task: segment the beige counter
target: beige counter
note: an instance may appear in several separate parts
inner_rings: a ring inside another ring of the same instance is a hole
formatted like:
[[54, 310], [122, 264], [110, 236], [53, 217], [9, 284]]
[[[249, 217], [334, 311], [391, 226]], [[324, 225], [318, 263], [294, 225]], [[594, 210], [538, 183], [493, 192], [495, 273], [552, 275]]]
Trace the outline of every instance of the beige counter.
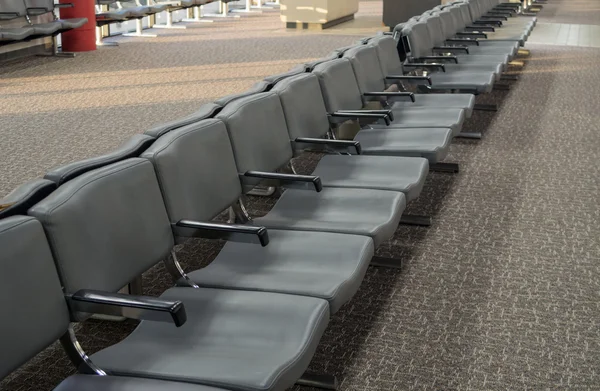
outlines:
[[353, 19], [355, 14], [358, 10], [359, 0], [281, 0], [281, 20], [286, 23], [286, 27], [291, 28], [314, 29], [323, 29]]

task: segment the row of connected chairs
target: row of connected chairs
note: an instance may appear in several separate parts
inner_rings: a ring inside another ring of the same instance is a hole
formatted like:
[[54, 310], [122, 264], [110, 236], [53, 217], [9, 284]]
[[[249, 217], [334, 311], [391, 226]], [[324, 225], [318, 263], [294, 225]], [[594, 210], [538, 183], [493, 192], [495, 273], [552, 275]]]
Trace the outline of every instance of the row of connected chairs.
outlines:
[[[4, 0], [0, 2], [0, 21], [11, 21], [11, 26], [0, 26], [0, 46], [10, 45], [42, 38], [51, 37], [53, 43], [52, 48], [52, 55], [60, 56], [64, 55], [72, 56], [72, 53], [65, 53], [59, 52], [56, 37], [62, 33], [82, 26], [88, 22], [87, 18], [58, 19], [55, 14], [55, 9], [74, 6], [71, 4], [54, 4], [54, 0]], [[52, 21], [41, 23], [32, 23], [31, 17], [38, 17], [47, 14], [51, 15]], [[22, 21], [22, 26], [14, 27], [18, 21]]]
[[[59, 391], [84, 390], [283, 390], [295, 383], [333, 389], [336, 381], [330, 376], [305, 372], [331, 316], [355, 295], [369, 266], [401, 269], [401, 260], [374, 255], [377, 248], [393, 236], [398, 224], [430, 225], [429, 216], [404, 215], [406, 204], [420, 195], [429, 171], [458, 172], [459, 165], [444, 161], [453, 138], [466, 135], [462, 125], [477, 107], [474, 93], [486, 93], [501, 76], [493, 65], [516, 55], [509, 44], [472, 68], [451, 69], [446, 63], [418, 63], [401, 60], [402, 49], [423, 50], [421, 33], [429, 37], [428, 20], [442, 12], [425, 14], [409, 24], [425, 23], [427, 29], [404, 36], [377, 35], [337, 50], [324, 58], [266, 78], [247, 91], [201, 106], [197, 112], [138, 134], [109, 154], [58, 167], [39, 179], [26, 183], [0, 201], [0, 297], [9, 322], [0, 324], [0, 341], [8, 355], [0, 365], [0, 379], [58, 338], [80, 372], [59, 385]], [[115, 315], [142, 321], [129, 337], [88, 357], [78, 344], [72, 323], [83, 322], [92, 314]], [[211, 264], [199, 270], [184, 271], [173, 248], [191, 238], [225, 239], [225, 245]], [[159, 297], [114, 293], [161, 261], [176, 283]], [[265, 216], [251, 218], [244, 202], [245, 195], [264, 184], [285, 189]], [[316, 152], [324, 155], [311, 173], [295, 174], [295, 159]], [[461, 74], [488, 75], [476, 83], [467, 85]], [[34, 280], [37, 288], [18, 297], [13, 296]], [[457, 80], [440, 80], [431, 76], [457, 74]], [[417, 83], [418, 92], [407, 91], [409, 83]], [[222, 211], [228, 211], [228, 222], [221, 221]], [[416, 69], [439, 72], [413, 74]]]

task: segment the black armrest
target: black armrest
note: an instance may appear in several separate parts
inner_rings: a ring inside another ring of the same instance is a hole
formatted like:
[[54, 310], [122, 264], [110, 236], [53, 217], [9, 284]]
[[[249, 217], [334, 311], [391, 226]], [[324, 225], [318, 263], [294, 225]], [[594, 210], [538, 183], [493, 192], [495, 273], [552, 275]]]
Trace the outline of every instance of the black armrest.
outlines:
[[504, 21], [508, 20], [508, 16], [505, 15], [507, 14], [496, 13], [488, 12], [487, 14], [482, 16], [482, 18], [492, 18], [499, 19]]
[[61, 3], [59, 4], [54, 4], [54, 8], [70, 8], [74, 7], [74, 4], [72, 3]]
[[478, 32], [472, 31], [474, 32], [457, 32], [456, 34], [457, 36], [474, 37], [483, 38], [487, 38], [487, 34], [486, 34], [482, 32]]
[[26, 9], [28, 12], [29, 14], [29, 11], [39, 11], [41, 12], [36, 12], [35, 15], [40, 15], [44, 13], [47, 13], [52, 12], [52, 9], [49, 10], [48, 8], [44, 7], [27, 7]]
[[481, 31], [495, 32], [495, 30], [494, 26], [484, 24], [483, 22], [481, 25], [468, 26], [464, 27], [468, 30], [472, 30]]
[[222, 240], [259, 244], [264, 247], [269, 243], [268, 231], [265, 227], [222, 223], [195, 221], [183, 219], [172, 225], [172, 229], [175, 235], [181, 237], [198, 237], [210, 239], [224, 239]]
[[500, 27], [502, 26], [502, 21], [500, 20], [494, 19], [490, 17], [488, 17], [482, 16], [481, 18], [482, 20], [475, 21], [472, 23], [477, 24], [491, 24]]
[[469, 38], [449, 38], [451, 39], [447, 39], [446, 42], [451, 43], [463, 43], [468, 45], [469, 44], [475, 44], [476, 46], [480, 46], [478, 40]]
[[301, 137], [297, 138], [293, 141], [296, 145], [299, 144], [307, 144], [322, 145], [330, 148], [337, 152], [342, 152], [352, 154], [360, 155], [362, 151], [360, 144], [360, 142], [351, 140], [337, 140], [314, 138], [305, 138]]
[[390, 120], [390, 121], [394, 121], [394, 115], [392, 111], [393, 110], [385, 109], [376, 110], [370, 109], [363, 109], [359, 110], [341, 110], [336, 113], [348, 113], [355, 114], [353, 113], [364, 114], [382, 114], [387, 116]]
[[240, 174], [240, 178], [244, 183], [244, 179], [251, 178], [256, 178], [276, 181], [278, 185], [291, 188], [306, 189], [313, 189], [317, 192], [322, 191], [322, 185], [320, 177], [316, 176], [278, 173], [255, 171], [248, 171], [243, 174]]
[[396, 80], [417, 81], [425, 81], [426, 83], [427, 84], [431, 86], [432, 84], [431, 78], [427, 76], [398, 76], [392, 75], [390, 76], [385, 76], [386, 80]]
[[362, 96], [369, 97], [378, 97], [376, 96], [385, 97], [408, 97], [412, 102], [416, 102], [415, 101], [414, 93], [410, 92], [365, 92]]
[[139, 296], [90, 290], [81, 290], [71, 295], [65, 295], [71, 310], [74, 312], [120, 316], [132, 319], [160, 321], [174, 323], [178, 328], [186, 322], [187, 318], [184, 304], [180, 301], [175, 301], [146, 296]]
[[360, 113], [363, 111], [361, 110], [355, 112], [353, 111], [340, 111], [333, 113], [328, 114], [328, 117], [333, 118], [359, 119], [361, 118], [368, 119], [383, 120], [388, 127], [391, 123], [391, 120], [387, 114], [371, 113]]
[[454, 62], [454, 63], [458, 63], [458, 58], [455, 56], [424, 56], [426, 57], [421, 57], [417, 59], [420, 60], [450, 60]]
[[433, 47], [434, 52], [435, 51], [441, 50], [439, 51], [446, 51], [446, 50], [451, 52], [454, 51], [463, 51], [468, 54], [469, 54], [469, 50], [467, 47], [459, 46], [437, 46]]
[[438, 63], [407, 63], [403, 64], [403, 67], [411, 67], [427, 69], [427, 68], [436, 69], [441, 69], [443, 73], [444, 72], [446, 71], [445, 66], [444, 64]]

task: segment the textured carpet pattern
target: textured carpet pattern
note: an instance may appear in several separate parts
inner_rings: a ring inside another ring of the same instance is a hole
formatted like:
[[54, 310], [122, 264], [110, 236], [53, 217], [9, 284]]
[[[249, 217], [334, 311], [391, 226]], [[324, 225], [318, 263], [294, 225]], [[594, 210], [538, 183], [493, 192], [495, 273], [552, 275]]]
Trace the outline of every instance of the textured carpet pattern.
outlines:
[[[510, 92], [497, 92], [480, 101], [500, 103], [498, 113], [477, 112], [465, 127], [484, 131], [484, 140], [455, 142], [447, 160], [461, 163], [460, 175], [431, 174], [421, 197], [409, 205], [409, 213], [433, 215], [435, 224], [429, 228], [400, 226], [393, 239], [383, 244], [377, 253], [401, 258], [407, 266], [402, 272], [384, 269], [370, 269], [356, 297], [334, 316], [311, 365], [311, 371], [337, 374], [343, 390], [517, 390], [600, 389], [600, 316], [600, 168], [600, 123], [597, 119], [600, 49], [531, 45], [532, 54]], [[2, 92], [13, 90], [13, 100], [2, 93], [3, 140], [9, 136], [8, 183], [17, 184], [30, 173], [46, 169], [46, 165], [105, 151], [127, 136], [152, 123], [191, 111], [201, 101], [246, 87], [262, 75], [286, 69], [302, 58], [325, 54], [330, 49], [355, 39], [348, 37], [292, 34], [280, 39], [267, 34], [233, 44], [237, 54], [219, 48], [216, 42], [199, 44], [197, 53], [181, 50], [181, 68], [170, 68], [163, 58], [147, 70], [148, 77], [136, 77], [135, 65], [147, 55], [142, 48], [160, 43], [137, 43], [114, 69], [123, 79], [96, 69], [106, 63], [100, 55], [81, 56], [79, 68], [34, 59], [32, 69], [6, 71], [2, 80]], [[3, 390], [47, 390], [73, 371], [59, 346], [53, 346], [0, 384]], [[87, 322], [77, 331], [84, 347], [91, 353], [118, 340], [133, 329], [133, 323]], [[194, 239], [179, 249], [180, 259], [189, 271], [208, 263], [219, 251], [220, 243]], [[94, 71], [104, 75], [88, 79], [94, 88], [67, 102], [51, 98], [46, 112], [18, 113], [19, 108], [28, 110], [47, 93], [56, 95], [62, 84], [67, 97]], [[113, 94], [120, 83], [126, 91], [138, 91], [141, 98], [119, 106], [104, 96], [106, 105], [92, 106], [90, 96]], [[160, 265], [144, 275], [145, 292], [156, 295], [172, 284]], [[250, 35], [272, 22], [272, 15], [243, 19]], [[247, 201], [253, 214], [264, 213], [274, 202], [269, 198], [251, 198]], [[202, 70], [211, 70], [232, 83], [220, 91]], [[317, 156], [303, 156], [295, 163], [301, 172], [309, 172], [316, 163]], [[41, 156], [31, 156], [26, 147], [38, 142]], [[557, 11], [569, 6], [569, 1], [550, 0]], [[20, 87], [39, 92], [35, 97], [19, 95]], [[150, 103], [158, 97], [143, 91], [164, 91], [161, 101]], [[181, 84], [170, 85], [161, 78], [181, 78]], [[75, 122], [62, 128], [57, 125], [68, 116]], [[177, 45], [164, 44], [163, 49], [177, 51]], [[274, 44], [288, 56], [271, 52]], [[199, 54], [211, 47], [213, 58]], [[237, 65], [225, 65], [240, 56]], [[93, 107], [72, 108], [77, 103]], [[251, 63], [243, 71], [239, 63]]]

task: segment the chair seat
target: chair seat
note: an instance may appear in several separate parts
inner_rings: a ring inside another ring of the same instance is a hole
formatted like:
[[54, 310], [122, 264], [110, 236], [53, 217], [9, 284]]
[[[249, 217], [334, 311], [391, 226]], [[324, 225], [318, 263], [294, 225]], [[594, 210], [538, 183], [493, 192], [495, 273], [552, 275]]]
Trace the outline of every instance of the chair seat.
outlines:
[[415, 199], [421, 193], [429, 168], [427, 159], [408, 157], [382, 157], [357, 155], [353, 156], [343, 155], [325, 155], [312, 173], [320, 177], [324, 187], [357, 188], [397, 191], [405, 194], [407, 201]]
[[290, 189], [286, 190], [269, 213], [265, 216], [254, 220], [256, 224], [277, 229], [332, 232], [369, 236], [373, 239], [375, 246], [392, 237], [399, 223], [406, 201], [404, 194], [396, 192], [366, 189], [353, 189], [325, 188], [320, 192]]
[[420, 129], [402, 129], [402, 131], [389, 131], [385, 129], [366, 129], [359, 132], [354, 139], [360, 142], [363, 155], [394, 156], [422, 157], [428, 159], [431, 164], [441, 161], [446, 157], [453, 136], [451, 129], [445, 128], [422, 128]]
[[335, 313], [343, 304], [350, 300], [359, 288], [374, 252], [373, 242], [369, 237], [320, 232], [269, 230], [270, 243], [265, 248], [255, 244], [235, 242], [227, 242], [215, 260], [206, 267], [188, 274], [189, 278], [199, 286], [230, 289], [274, 292], [315, 297], [329, 301], [331, 313]]
[[509, 61], [514, 55], [515, 49], [511, 47], [497, 46], [496, 47], [492, 46], [482, 46], [468, 45], [469, 53], [468, 58], [476, 55], [491, 55], [508, 56]]
[[62, 25], [59, 21], [54, 21], [52, 22], [39, 24], [35, 24], [31, 26], [33, 30], [33, 34], [31, 35], [38, 35], [49, 36], [61, 30], [62, 29]]
[[517, 40], [510, 42], [512, 41], [498, 41], [486, 39], [482, 39], [478, 41], [480, 47], [500, 47], [512, 50], [513, 55], [516, 55], [520, 46], [518, 41]]
[[455, 54], [458, 58], [459, 63], [466, 63], [473, 62], [487, 64], [506, 64], [511, 61], [508, 54], [478, 54], [474, 53], [470, 54], [456, 53]]
[[461, 131], [465, 116], [463, 109], [449, 108], [408, 108], [398, 107], [393, 109], [395, 117], [391, 127], [388, 127], [384, 124], [378, 124], [370, 125], [371, 128], [385, 128], [391, 131], [400, 128], [415, 128], [442, 127], [452, 129], [453, 135], [457, 134]]
[[473, 90], [481, 93], [492, 92], [495, 74], [491, 72], [483, 72], [455, 71], [449, 72], [444, 72], [434, 73], [429, 75], [432, 81], [432, 88], [442, 90], [454, 89], [463, 90]]
[[26, 38], [34, 33], [34, 29], [30, 27], [24, 27], [22, 28], [4, 28], [0, 29], [0, 42], [20, 41]]
[[238, 390], [260, 391], [269, 390], [282, 390], [292, 385], [306, 370], [329, 319], [329, 308], [327, 302], [317, 298], [270, 293], [201, 288], [197, 289], [176, 287], [168, 290], [160, 296], [169, 300], [180, 300], [184, 303], [187, 314], [187, 322], [178, 328], [171, 324], [161, 322], [143, 321], [126, 339], [91, 356], [93, 363], [115, 375], [147, 377], [156, 379], [187, 382]]
[[60, 19], [56, 22], [60, 22], [63, 30], [68, 29], [73, 29], [81, 27], [87, 23], [89, 19], [85, 18], [71, 18], [67, 19]]
[[54, 389], [54, 391], [225, 391], [222, 389], [194, 384], [149, 379], [114, 376], [106, 376], [82, 375], [78, 374], [70, 377], [65, 380]]
[[478, 73], [484, 73], [493, 72], [494, 75], [494, 79], [500, 77], [504, 70], [504, 65], [500, 63], [496, 62], [491, 63], [489, 62], [484, 62], [476, 61], [472, 59], [460, 59], [458, 64], [453, 63], [445, 64], [446, 73], [452, 73], [456, 72], [471, 73], [475, 72]]
[[454, 108], [463, 109], [465, 112], [465, 117], [470, 119], [475, 103], [475, 95], [471, 94], [438, 94], [433, 93], [429, 94], [415, 94], [415, 102], [407, 101], [397, 101], [392, 104], [392, 110], [399, 108]]
[[107, 20], [111, 20], [120, 21], [125, 20], [131, 17], [135, 14], [131, 12], [126, 9], [117, 9], [119, 10], [114, 10], [97, 13], [96, 16], [97, 21], [100, 22]]

